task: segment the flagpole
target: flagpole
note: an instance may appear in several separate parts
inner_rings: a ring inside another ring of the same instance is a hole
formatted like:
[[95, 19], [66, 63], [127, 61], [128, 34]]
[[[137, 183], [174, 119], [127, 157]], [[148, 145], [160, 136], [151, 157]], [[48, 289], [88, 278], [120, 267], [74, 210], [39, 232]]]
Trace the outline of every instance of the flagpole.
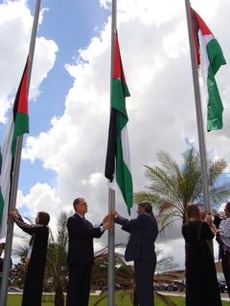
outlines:
[[37, 31], [39, 18], [41, 4], [41, 0], [36, 0], [36, 4], [34, 16], [33, 24], [32, 28], [30, 45], [29, 50], [29, 57], [30, 63], [28, 73], [28, 94], [29, 92], [31, 78], [31, 74], [33, 63], [34, 57], [34, 53], [36, 42]]
[[[4, 258], [2, 276], [2, 280], [0, 294], [0, 306], [6, 306], [8, 288], [10, 268], [11, 264], [11, 252], [12, 248], [13, 232], [14, 224], [12, 219], [8, 217], [7, 230], [6, 241], [4, 253]], [[13, 174], [12, 183], [9, 202], [9, 212], [16, 207], [16, 202], [18, 185], [19, 173], [21, 157], [22, 144], [23, 140], [23, 135], [20, 135], [17, 140], [16, 147], [15, 155], [13, 163]], [[31, 76], [32, 66], [34, 56], [34, 52], [36, 40], [37, 29], [41, 4], [41, 0], [36, 0], [36, 5], [35, 10], [32, 30], [29, 51], [29, 62], [30, 60], [28, 73], [27, 96], [29, 91]]]
[[[108, 306], [114, 306], [115, 304], [115, 272], [114, 268], [115, 264], [115, 253], [114, 255], [115, 249], [115, 229], [114, 222], [112, 222], [111, 228], [108, 233], [108, 284], [107, 288], [108, 292]], [[115, 192], [113, 189], [109, 188], [108, 196], [109, 206], [109, 213], [113, 210], [115, 209]]]
[[[115, 226], [113, 220], [112, 222], [111, 228], [108, 232], [108, 284], [107, 288], [108, 292], [108, 306], [114, 306], [115, 304], [115, 249]], [[112, 99], [112, 79], [114, 68], [114, 41], [115, 35], [117, 28], [117, 0], [112, 0], [112, 8], [111, 31], [111, 68], [110, 91], [110, 102]], [[110, 214], [112, 212], [111, 211], [115, 209], [115, 191], [111, 188], [109, 188], [108, 195], [108, 210]]]
[[192, 25], [190, 9], [191, 7], [189, 0], [185, 0], [186, 13], [187, 19], [188, 30], [190, 49], [191, 61], [192, 67], [193, 81], [195, 98], [196, 112], [197, 124], [198, 134], [199, 148], [200, 154], [201, 170], [202, 184], [204, 199], [204, 209], [206, 212], [211, 210], [210, 204], [209, 187], [208, 172], [206, 156], [206, 147], [205, 143], [204, 130], [202, 113], [201, 100], [199, 83], [198, 74], [197, 64], [196, 59], [194, 42], [193, 38]]

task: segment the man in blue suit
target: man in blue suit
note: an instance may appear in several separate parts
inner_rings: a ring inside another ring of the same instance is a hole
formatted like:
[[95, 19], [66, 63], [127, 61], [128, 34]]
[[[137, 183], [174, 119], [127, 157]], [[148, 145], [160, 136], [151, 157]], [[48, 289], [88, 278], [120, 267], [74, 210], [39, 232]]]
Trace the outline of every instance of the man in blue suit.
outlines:
[[88, 306], [88, 302], [89, 298], [91, 277], [92, 271], [92, 267], [94, 260], [94, 255], [93, 238], [97, 238], [101, 237], [104, 231], [108, 229], [110, 225], [108, 219], [104, 218], [104, 219], [100, 226], [94, 228], [90, 221], [86, 220], [84, 216], [87, 213], [88, 207], [86, 200], [83, 198], [78, 198], [74, 200], [73, 205], [75, 211], [74, 215], [68, 218], [67, 225], [69, 240], [69, 244], [67, 257], [67, 261], [69, 272], [69, 280], [67, 290], [67, 306]]
[[139, 304], [141, 306], [154, 306], [154, 300], [153, 281], [156, 264], [155, 241], [157, 237], [158, 233], [158, 227], [156, 219], [152, 212], [152, 207], [151, 203], [147, 202], [138, 202], [137, 218], [129, 220], [121, 216], [115, 211], [111, 212], [114, 219], [115, 223], [122, 225], [122, 230], [126, 231], [130, 233], [130, 237], [125, 251], [125, 261], [134, 261], [135, 278], [138, 298]]

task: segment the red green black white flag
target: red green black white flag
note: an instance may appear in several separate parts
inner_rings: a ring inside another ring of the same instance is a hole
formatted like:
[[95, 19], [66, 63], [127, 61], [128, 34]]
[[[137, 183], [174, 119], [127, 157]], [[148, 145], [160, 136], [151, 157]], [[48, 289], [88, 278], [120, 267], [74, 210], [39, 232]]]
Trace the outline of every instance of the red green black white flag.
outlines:
[[127, 129], [128, 117], [126, 109], [126, 103], [125, 98], [130, 96], [123, 69], [117, 33], [115, 33], [114, 39], [113, 67], [111, 99], [111, 108], [109, 130], [107, 148], [107, 152], [105, 170], [105, 176], [112, 183], [116, 182], [121, 192], [129, 213], [133, 204], [133, 189], [131, 172], [130, 167], [130, 160], [129, 145]]
[[25, 133], [29, 132], [28, 100], [28, 87], [29, 69], [30, 61], [28, 56], [27, 61], [20, 83], [19, 87], [17, 91], [11, 116], [9, 120], [0, 153], [0, 238], [5, 237], [6, 233], [6, 227], [8, 216], [9, 203], [12, 184], [13, 175], [14, 157], [15, 157], [17, 141], [18, 137]]
[[222, 129], [223, 125], [222, 115], [223, 111], [223, 107], [221, 99], [215, 78], [215, 76], [220, 67], [226, 63], [222, 50], [218, 42], [209, 28], [199, 15], [191, 7], [191, 15], [192, 19], [193, 33], [194, 41], [196, 49], [196, 57], [197, 65], [202, 68], [202, 73], [206, 83], [208, 101], [207, 110], [207, 131]]

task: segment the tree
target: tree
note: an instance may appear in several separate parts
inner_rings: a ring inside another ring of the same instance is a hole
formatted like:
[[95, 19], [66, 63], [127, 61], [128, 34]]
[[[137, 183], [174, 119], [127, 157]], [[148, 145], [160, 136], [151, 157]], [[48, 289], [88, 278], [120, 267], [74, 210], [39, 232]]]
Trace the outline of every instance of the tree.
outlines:
[[[66, 287], [67, 277], [67, 264], [66, 266], [67, 250], [68, 237], [67, 228], [67, 221], [68, 217], [65, 212], [61, 212], [57, 222], [57, 232], [56, 239], [51, 231], [50, 240], [48, 245], [47, 260], [44, 284], [49, 285], [50, 283], [51, 289], [55, 289], [55, 295], [54, 306], [64, 306], [64, 294], [63, 292]], [[54, 288], [51, 287], [54, 286]]]
[[[160, 151], [157, 155], [158, 161], [160, 165], [152, 166], [145, 165], [146, 170], [145, 175], [150, 183], [147, 187], [147, 191], [142, 191], [135, 193], [134, 198], [136, 202], [147, 200], [151, 202], [157, 210], [159, 214], [159, 218], [158, 221], [162, 230], [176, 220], [181, 219], [185, 222], [185, 211], [188, 204], [196, 202], [202, 204], [203, 202], [203, 196], [201, 172], [199, 153], [193, 148], [192, 148], [185, 151], [183, 155], [183, 164], [180, 166], [166, 151]], [[213, 207], [222, 201], [226, 200], [230, 193], [230, 183], [221, 181], [220, 178], [227, 166], [225, 159], [219, 159], [215, 161], [208, 160], [209, 185], [210, 189], [210, 199]]]
[[[118, 289], [120, 292], [120, 302], [128, 295], [133, 306], [138, 306], [138, 301], [136, 288], [135, 283], [134, 269], [133, 265], [127, 264], [125, 261], [124, 256], [116, 251], [116, 247], [125, 247], [125, 244], [116, 244], [115, 247], [115, 289]], [[106, 247], [98, 251], [95, 255], [95, 263], [93, 269], [91, 287], [100, 288], [102, 289], [102, 293], [100, 297], [94, 305], [94, 306], [101, 305], [102, 301], [106, 300], [108, 298], [107, 293], [107, 279], [108, 257], [108, 248]], [[154, 292], [158, 297], [162, 301], [163, 305], [170, 306], [175, 306], [175, 304], [167, 297], [156, 291]], [[168, 259], [167, 262], [162, 258], [160, 265], [164, 266], [165, 264], [169, 267], [172, 263], [171, 259]], [[161, 251], [157, 251], [158, 255]]]
[[[126, 247], [122, 244], [115, 244], [115, 254], [114, 252], [115, 259], [115, 282], [117, 289], [119, 288], [123, 290], [130, 289], [134, 288], [133, 287], [134, 273], [133, 266], [127, 265], [124, 259], [124, 256], [116, 251], [116, 248], [121, 247]], [[94, 263], [92, 272], [92, 276], [91, 287], [99, 288], [107, 290], [107, 280], [108, 258], [108, 247], [104, 247], [104, 248], [95, 253], [94, 259]]]

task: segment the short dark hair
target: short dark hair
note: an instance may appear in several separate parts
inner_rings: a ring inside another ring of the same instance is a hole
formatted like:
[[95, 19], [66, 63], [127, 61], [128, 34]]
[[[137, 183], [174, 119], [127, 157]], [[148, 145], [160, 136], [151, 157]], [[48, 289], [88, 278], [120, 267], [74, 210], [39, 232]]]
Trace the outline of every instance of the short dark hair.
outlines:
[[38, 211], [39, 223], [40, 224], [44, 226], [47, 226], [50, 220], [50, 215], [47, 213], [43, 211], [39, 212]]
[[150, 213], [152, 213], [152, 204], [150, 202], [146, 201], [141, 201], [143, 202], [139, 202], [138, 205], [139, 206], [143, 207], [144, 209], [145, 207], [145, 212]]

